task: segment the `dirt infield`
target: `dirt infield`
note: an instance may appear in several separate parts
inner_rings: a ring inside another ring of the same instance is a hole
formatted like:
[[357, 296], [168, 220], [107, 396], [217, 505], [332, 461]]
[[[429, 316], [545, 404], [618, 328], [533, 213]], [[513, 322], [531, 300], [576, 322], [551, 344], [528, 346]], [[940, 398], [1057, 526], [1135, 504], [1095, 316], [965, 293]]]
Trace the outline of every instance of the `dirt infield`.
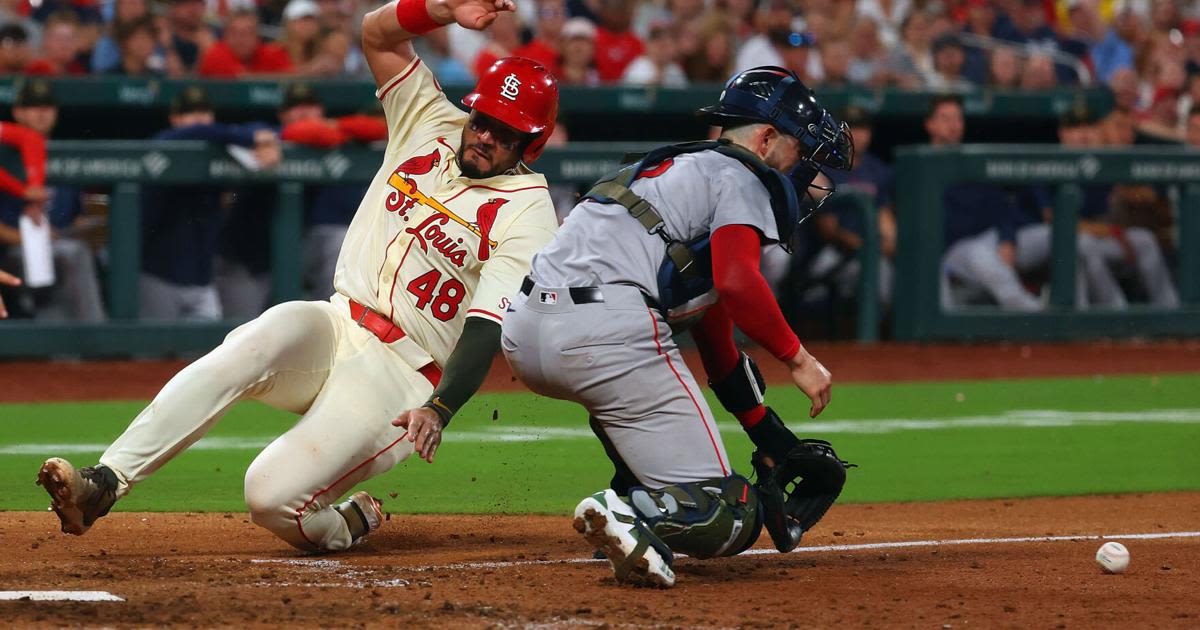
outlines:
[[[1200, 372], [1200, 340], [1164, 342], [1104, 342], [1060, 344], [928, 345], [904, 344], [861, 345], [854, 343], [815, 343], [807, 346], [831, 371], [836, 383], [927, 380], [1104, 375], [1155, 373]], [[152, 398], [167, 380], [186, 365], [187, 361], [99, 361], [95, 362], [0, 362], [0, 403], [75, 400], [123, 400]], [[522, 390], [503, 359], [497, 358], [484, 389], [494, 391]], [[751, 351], [770, 382], [789, 382], [788, 374], [780, 363], [758, 349]], [[687, 351], [684, 356], [696, 375], [704, 374], [695, 351]]]
[[[288, 626], [622, 628], [666, 627], [1186, 628], [1200, 623], [1200, 538], [1125, 539], [1133, 559], [1125, 575], [1103, 575], [1092, 563], [1098, 540], [932, 544], [953, 539], [1130, 534], [1163, 534], [1200, 529], [1200, 492], [1028, 500], [837, 506], [805, 540], [806, 552], [783, 555], [771, 552], [708, 561], [678, 560], [678, 587], [666, 592], [615, 585], [607, 564], [590, 560], [565, 517], [491, 516], [393, 516], [370, 541], [348, 553], [316, 557], [297, 554], [238, 514], [113, 514], [81, 539], [58, 534], [56, 518], [47, 513], [0, 513], [0, 535], [7, 551], [0, 563], [0, 588], [12, 590], [103, 590], [125, 598], [125, 602], [0, 602], [0, 616], [8, 626]], [[915, 542], [911, 547], [869, 548], [870, 543]]]

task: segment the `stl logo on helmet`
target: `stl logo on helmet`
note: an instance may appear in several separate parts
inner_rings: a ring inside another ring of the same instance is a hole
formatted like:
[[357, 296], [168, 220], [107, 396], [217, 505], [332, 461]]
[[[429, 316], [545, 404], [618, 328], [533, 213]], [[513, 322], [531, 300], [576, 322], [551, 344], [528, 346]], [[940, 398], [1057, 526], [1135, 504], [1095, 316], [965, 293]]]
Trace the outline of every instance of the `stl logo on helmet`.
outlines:
[[501, 90], [501, 95], [511, 101], [515, 101], [519, 93], [519, 89], [521, 82], [515, 74], [510, 74], [505, 77]]

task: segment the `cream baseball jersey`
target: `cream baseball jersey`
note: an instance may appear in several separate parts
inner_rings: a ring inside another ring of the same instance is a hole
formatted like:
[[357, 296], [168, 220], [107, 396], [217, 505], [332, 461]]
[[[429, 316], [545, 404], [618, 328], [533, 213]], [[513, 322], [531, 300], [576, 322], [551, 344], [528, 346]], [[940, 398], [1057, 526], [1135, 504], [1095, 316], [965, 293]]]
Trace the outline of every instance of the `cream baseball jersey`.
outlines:
[[[442, 366], [459, 338], [466, 317], [481, 317], [500, 322], [530, 267], [531, 257], [552, 239], [558, 225], [545, 178], [520, 164], [508, 173], [484, 179], [464, 178], [455, 159], [468, 115], [447, 99], [433, 75], [418, 57], [404, 70], [377, 90], [389, 125], [389, 139], [383, 163], [356, 212], [340, 252], [334, 280], [334, 290], [392, 319]], [[518, 84], [515, 99], [521, 98]]]

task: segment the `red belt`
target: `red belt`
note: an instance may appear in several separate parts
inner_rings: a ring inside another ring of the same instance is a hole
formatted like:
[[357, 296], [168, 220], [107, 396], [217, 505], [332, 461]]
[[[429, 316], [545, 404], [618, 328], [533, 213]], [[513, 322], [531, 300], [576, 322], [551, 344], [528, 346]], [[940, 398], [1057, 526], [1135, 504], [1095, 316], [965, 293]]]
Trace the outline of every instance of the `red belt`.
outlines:
[[[404, 338], [406, 334], [404, 330], [393, 323], [390, 319], [351, 299], [349, 303], [351, 317], [355, 320], [358, 325], [368, 330], [384, 343], [389, 344]], [[439, 383], [442, 376], [442, 372], [435, 362], [431, 362], [417, 370], [436, 387]]]

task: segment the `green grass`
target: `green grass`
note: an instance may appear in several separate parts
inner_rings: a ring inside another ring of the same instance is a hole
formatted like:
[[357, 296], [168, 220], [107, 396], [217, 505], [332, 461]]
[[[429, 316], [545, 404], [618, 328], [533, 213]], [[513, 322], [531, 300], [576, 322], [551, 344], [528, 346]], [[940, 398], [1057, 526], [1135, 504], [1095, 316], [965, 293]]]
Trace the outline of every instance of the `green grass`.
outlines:
[[[1177, 375], [835, 386], [833, 404], [807, 434], [807, 400], [795, 389], [774, 385], [767, 396], [798, 434], [832, 440], [841, 456], [861, 466], [852, 470], [842, 500], [853, 502], [901, 501], [1200, 489], [1200, 375]], [[455, 420], [434, 466], [413, 459], [364, 485], [396, 512], [452, 513], [457, 512], [563, 513], [584, 495], [605, 486], [612, 472], [598, 442], [588, 434], [584, 411], [573, 405], [518, 392], [480, 395]], [[44, 509], [48, 499], [33, 482], [40, 461], [63, 450], [30, 446], [41, 444], [96, 444], [95, 451], [65, 454], [71, 461], [88, 465], [124, 428], [144, 403], [0, 404], [0, 510]], [[121, 502], [119, 509], [165, 511], [243, 510], [241, 478], [260, 447], [225, 450], [193, 450], [180, 455]], [[209, 436], [227, 438], [270, 438], [285, 432], [295, 417], [255, 403], [237, 405]], [[748, 474], [750, 443], [721, 411], [724, 441], [735, 467]], [[1021, 410], [1048, 410], [1060, 413], [1042, 420], [1074, 420], [1069, 426], [1014, 426], [1004, 419]], [[493, 438], [516, 430], [537, 435], [542, 429], [575, 429], [575, 435], [562, 438], [547, 433], [532, 441], [497, 441]], [[1124, 413], [1128, 416], [1102, 422], [1079, 416], [1078, 412]], [[871, 432], [894, 425], [887, 418], [924, 421], [901, 430]], [[1160, 410], [1184, 410], [1166, 418]], [[960, 426], [965, 421], [986, 426]]]

